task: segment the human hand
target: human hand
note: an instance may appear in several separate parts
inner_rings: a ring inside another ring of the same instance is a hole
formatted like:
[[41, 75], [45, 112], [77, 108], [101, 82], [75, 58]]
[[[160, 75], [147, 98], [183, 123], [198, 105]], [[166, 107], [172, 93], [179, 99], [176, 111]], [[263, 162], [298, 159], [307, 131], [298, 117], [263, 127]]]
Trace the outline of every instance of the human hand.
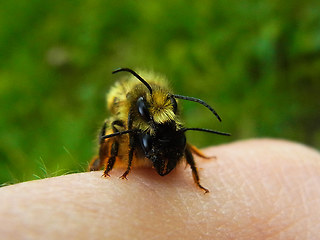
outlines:
[[218, 158], [210, 160], [196, 158], [202, 185], [211, 191], [207, 195], [194, 184], [190, 168], [182, 164], [165, 177], [161, 177], [152, 169], [132, 169], [127, 181], [117, 178], [123, 173], [123, 169], [114, 169], [109, 179], [101, 178], [102, 172], [91, 172], [68, 175], [12, 185], [0, 189], [0, 229], [1, 239], [176, 239], [318, 239], [320, 230], [320, 153], [303, 145], [281, 140], [262, 139], [237, 142], [236, 143], [208, 148], [203, 153]]

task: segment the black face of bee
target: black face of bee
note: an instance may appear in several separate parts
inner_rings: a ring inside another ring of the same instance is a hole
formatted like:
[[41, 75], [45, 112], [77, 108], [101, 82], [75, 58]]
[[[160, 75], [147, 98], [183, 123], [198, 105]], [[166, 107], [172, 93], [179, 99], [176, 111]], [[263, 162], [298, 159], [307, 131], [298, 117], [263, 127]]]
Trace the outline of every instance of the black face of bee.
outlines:
[[147, 133], [139, 133], [139, 141], [142, 149], [146, 157], [152, 161], [154, 167], [159, 175], [163, 176], [167, 174], [176, 167], [177, 164], [182, 157], [186, 146], [186, 138], [184, 132], [180, 130], [176, 131], [175, 122], [169, 122], [171, 123], [161, 124], [155, 125], [155, 134], [151, 135]]
[[174, 97], [172, 96], [170, 96], [170, 100], [173, 107], [174, 114], [175, 113], [177, 112], [177, 103]]

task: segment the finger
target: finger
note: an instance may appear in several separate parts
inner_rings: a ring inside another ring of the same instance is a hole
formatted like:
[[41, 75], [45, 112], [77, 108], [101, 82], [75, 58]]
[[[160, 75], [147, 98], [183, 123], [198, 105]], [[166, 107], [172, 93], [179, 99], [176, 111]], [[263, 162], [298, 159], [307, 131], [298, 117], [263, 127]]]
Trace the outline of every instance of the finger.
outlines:
[[128, 177], [129, 181], [118, 179], [123, 170], [114, 170], [109, 179], [100, 178], [102, 172], [95, 172], [69, 175], [14, 185], [0, 190], [0, 217], [1, 221], [0, 232], [6, 233], [8, 237], [22, 237], [29, 232], [40, 238], [69, 238], [73, 239], [84, 238], [137, 238], [156, 238], [213, 239], [217, 238], [256, 239], [281, 236], [288, 238], [297, 237], [303, 239], [307, 236], [316, 236], [319, 225], [319, 204], [320, 195], [317, 186], [319, 182], [319, 153], [299, 144], [270, 140], [257, 140], [236, 143], [207, 149], [206, 154], [215, 154], [218, 160], [212, 161], [197, 159], [202, 185], [210, 189], [210, 194], [204, 194], [194, 185], [190, 170], [184, 170], [183, 166], [179, 167], [172, 173], [164, 177], [158, 176], [153, 169], [134, 169]]

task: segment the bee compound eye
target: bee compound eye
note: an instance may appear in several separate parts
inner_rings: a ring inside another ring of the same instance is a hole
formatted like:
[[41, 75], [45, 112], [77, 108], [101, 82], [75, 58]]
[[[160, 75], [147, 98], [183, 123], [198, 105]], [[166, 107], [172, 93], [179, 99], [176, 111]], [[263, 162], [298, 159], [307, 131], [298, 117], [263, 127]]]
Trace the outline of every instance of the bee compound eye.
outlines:
[[145, 153], [147, 153], [151, 150], [153, 141], [151, 136], [148, 134], [144, 134], [142, 135], [141, 136], [141, 145]]
[[148, 110], [147, 105], [143, 97], [139, 97], [137, 101], [137, 108], [139, 113], [145, 120], [149, 121], [150, 119], [150, 115]]
[[177, 103], [174, 97], [172, 96], [171, 95], [170, 100], [173, 108], [173, 112], [176, 113], [177, 111]]

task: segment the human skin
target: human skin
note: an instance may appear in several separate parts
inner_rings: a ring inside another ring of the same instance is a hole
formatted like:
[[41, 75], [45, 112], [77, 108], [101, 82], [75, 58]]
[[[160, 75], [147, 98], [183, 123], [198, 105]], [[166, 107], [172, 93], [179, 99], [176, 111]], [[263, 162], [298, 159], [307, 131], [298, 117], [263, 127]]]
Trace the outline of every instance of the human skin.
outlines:
[[159, 176], [154, 169], [132, 169], [127, 180], [119, 179], [124, 169], [114, 169], [108, 179], [101, 177], [103, 171], [74, 174], [22, 183], [0, 188], [0, 239], [174, 239], [319, 239], [320, 229], [320, 153], [304, 145], [281, 140], [261, 139], [237, 142], [205, 149], [204, 153], [217, 158], [209, 160], [196, 158], [202, 185], [211, 191], [206, 194], [194, 184], [190, 168], [182, 164], [165, 177]]

